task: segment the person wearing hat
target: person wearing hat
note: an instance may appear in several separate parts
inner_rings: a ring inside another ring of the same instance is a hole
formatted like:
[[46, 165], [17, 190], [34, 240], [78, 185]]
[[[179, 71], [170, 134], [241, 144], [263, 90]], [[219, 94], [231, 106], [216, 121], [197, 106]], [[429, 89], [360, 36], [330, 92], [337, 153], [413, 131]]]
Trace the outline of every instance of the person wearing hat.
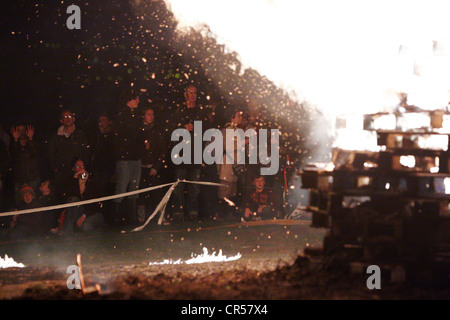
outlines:
[[35, 192], [33, 188], [27, 184], [24, 184], [20, 190], [19, 193], [20, 198], [25, 204], [26, 205], [31, 205], [36, 196]]
[[[27, 214], [22, 214], [13, 216], [11, 223], [11, 228], [9, 234], [9, 238], [14, 240], [37, 236], [41, 234], [41, 228], [42, 216], [37, 213], [29, 213]], [[19, 190], [20, 202], [17, 209], [22, 210], [32, 209], [38, 207], [39, 207], [34, 189], [30, 186], [28, 184], [24, 184]]]

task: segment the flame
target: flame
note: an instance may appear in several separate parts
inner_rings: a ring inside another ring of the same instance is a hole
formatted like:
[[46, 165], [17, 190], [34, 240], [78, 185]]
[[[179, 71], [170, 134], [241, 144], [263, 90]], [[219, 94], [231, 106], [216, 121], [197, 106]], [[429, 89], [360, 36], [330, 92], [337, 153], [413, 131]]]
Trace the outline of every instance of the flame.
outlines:
[[13, 258], [8, 257], [7, 253], [6, 255], [5, 253], [5, 258], [0, 257], [0, 268], [14, 268], [12, 267], [24, 268], [25, 266], [25, 265], [21, 263], [17, 263]]
[[203, 254], [201, 255], [196, 256], [192, 255], [192, 258], [186, 261], [185, 263], [188, 264], [202, 263], [209, 262], [221, 262], [232, 261], [237, 260], [241, 258], [241, 254], [239, 253], [236, 255], [232, 257], [228, 258], [222, 254], [222, 250], [220, 248], [218, 256], [214, 251], [211, 256], [210, 254], [209, 256], [208, 251], [206, 248], [203, 248]]
[[450, 179], [449, 177], [445, 177], [447, 178], [444, 178], [444, 184], [445, 190], [445, 194], [450, 194]]
[[408, 93], [409, 102], [427, 109], [444, 108], [450, 100], [449, 94], [450, 82], [450, 44], [447, 33], [450, 22], [447, 16], [448, 2], [444, 0], [418, 1], [395, 1], [381, 0], [374, 2], [351, 0], [338, 1], [328, 0], [310, 1], [262, 0], [190, 0], [165, 0], [179, 22], [180, 31], [192, 27], [201, 30], [201, 25], [207, 25], [218, 42], [225, 44], [228, 50], [237, 52], [243, 65], [257, 70], [287, 92], [292, 92], [299, 100], [303, 99], [315, 105], [330, 115], [346, 113], [371, 113], [393, 107], [398, 103], [398, 93]]
[[225, 262], [232, 261], [240, 259], [243, 256], [239, 253], [236, 255], [231, 257], [227, 257], [222, 254], [221, 248], [216, 256], [216, 251], [209, 255], [207, 248], [203, 248], [203, 254], [197, 255], [191, 254], [191, 259], [186, 260], [184, 262], [180, 259], [174, 261], [171, 259], [166, 259], [161, 262], [152, 262], [148, 265], [154, 265], [177, 264], [196, 264], [210, 262]]

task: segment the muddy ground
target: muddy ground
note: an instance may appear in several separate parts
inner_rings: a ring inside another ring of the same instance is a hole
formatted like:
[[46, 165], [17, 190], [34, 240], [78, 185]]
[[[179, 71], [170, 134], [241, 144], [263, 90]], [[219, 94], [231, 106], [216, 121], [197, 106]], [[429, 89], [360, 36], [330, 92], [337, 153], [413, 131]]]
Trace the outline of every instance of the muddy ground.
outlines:
[[[40, 240], [18, 243], [0, 242], [1, 256], [5, 254], [26, 265], [25, 268], [0, 269], [0, 298], [4, 300], [70, 300], [74, 299], [85, 300], [269, 300], [401, 300], [450, 299], [450, 288], [441, 282], [403, 281], [397, 283], [383, 274], [381, 289], [368, 290], [366, 283], [368, 276], [365, 272], [351, 272], [348, 265], [320, 256], [320, 249], [326, 230], [310, 227], [306, 222], [279, 221], [275, 223], [255, 224], [230, 223], [174, 226], [153, 226], [138, 233], [107, 232], [90, 234], [79, 234], [66, 238], [52, 237]], [[223, 254], [229, 257], [238, 253], [243, 256], [238, 260], [220, 263], [149, 265], [150, 261], [160, 263], [167, 259], [186, 261], [195, 254], [202, 254], [202, 248], [208, 248], [210, 253], [223, 249]], [[77, 254], [81, 255], [82, 268], [86, 287], [91, 288], [97, 284], [100, 289], [90, 293], [75, 289], [70, 291], [67, 286], [67, 266], [75, 264]]]

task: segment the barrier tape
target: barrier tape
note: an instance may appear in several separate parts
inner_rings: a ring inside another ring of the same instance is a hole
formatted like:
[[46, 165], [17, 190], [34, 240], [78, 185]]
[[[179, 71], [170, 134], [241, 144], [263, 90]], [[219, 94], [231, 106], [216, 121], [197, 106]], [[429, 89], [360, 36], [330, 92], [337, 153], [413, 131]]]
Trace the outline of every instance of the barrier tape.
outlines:
[[193, 181], [183, 180], [179, 180], [173, 184], [166, 193], [160, 202], [157, 206], [154, 211], [145, 222], [143, 225], [132, 230], [131, 231], [131, 232], [135, 232], [140, 231], [145, 228], [145, 227], [154, 217], [157, 213], [161, 211], [161, 214], [158, 221], [158, 225], [161, 225], [163, 221], [164, 217], [165, 210], [168, 203], [171, 195], [178, 184], [178, 183], [182, 182], [195, 184], [199, 184], [213, 186], [225, 186], [227, 185], [217, 183], [209, 182]]
[[62, 209], [77, 206], [94, 203], [111, 200], [147, 192], [169, 186], [171, 186], [162, 199], [153, 213], [144, 224], [140, 227], [134, 229], [131, 231], [139, 231], [143, 229], [158, 212], [162, 209], [162, 213], [158, 223], [161, 224], [163, 219], [164, 212], [171, 195], [176, 186], [181, 182], [199, 184], [215, 186], [226, 186], [218, 183], [209, 182], [195, 181], [182, 180], [178, 180], [175, 182], [169, 183], [128, 192], [115, 195], [108, 196], [92, 199], [50, 206], [45, 207], [41, 207], [30, 209], [11, 211], [0, 213], [0, 217], [17, 215], [26, 214], [45, 211], [50, 211], [58, 209]]
[[178, 184], [179, 182], [177, 181], [171, 186], [157, 206], [154, 211], [148, 218], [143, 225], [132, 230], [131, 231], [131, 232], [135, 232], [140, 231], [145, 228], [145, 227], [154, 217], [161, 210], [161, 214], [157, 224], [161, 225], [162, 224], [165, 211], [167, 205], [171, 195], [174, 190]]

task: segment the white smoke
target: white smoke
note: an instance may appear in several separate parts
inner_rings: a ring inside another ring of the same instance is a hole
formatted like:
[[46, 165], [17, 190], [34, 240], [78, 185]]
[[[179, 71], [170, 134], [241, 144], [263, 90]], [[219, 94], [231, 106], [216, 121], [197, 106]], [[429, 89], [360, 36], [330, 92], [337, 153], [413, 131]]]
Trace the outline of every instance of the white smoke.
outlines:
[[347, 0], [338, 1], [328, 0], [307, 1], [303, 0], [190, 0], [165, 0], [179, 22], [179, 29], [207, 25], [218, 42], [224, 44], [228, 50], [237, 52], [244, 66], [253, 68], [302, 102], [306, 100], [331, 115], [385, 111], [399, 103], [398, 92], [408, 93], [408, 102], [426, 109], [445, 108], [450, 98], [450, 52], [446, 46], [450, 44], [447, 38], [450, 22], [447, 16], [449, 4], [446, 0], [436, 1], [385, 0], [369, 1]]

